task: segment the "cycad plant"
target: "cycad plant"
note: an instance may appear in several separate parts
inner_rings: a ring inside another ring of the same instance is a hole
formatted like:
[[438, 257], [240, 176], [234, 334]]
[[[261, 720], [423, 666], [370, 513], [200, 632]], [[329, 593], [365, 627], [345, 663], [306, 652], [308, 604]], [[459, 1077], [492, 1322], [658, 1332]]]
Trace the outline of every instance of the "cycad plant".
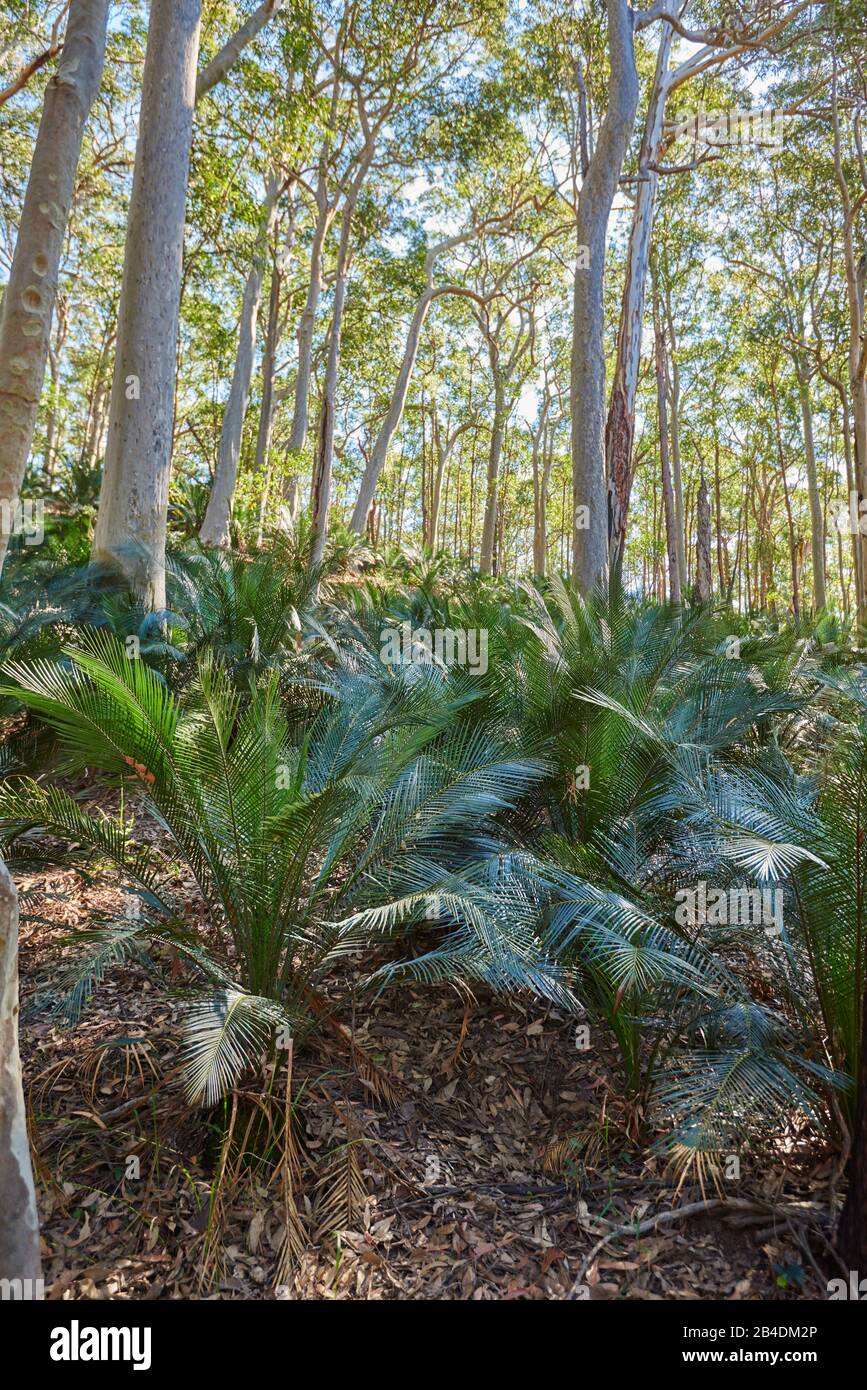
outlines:
[[[479, 866], [500, 851], [497, 817], [520, 797], [542, 769], [530, 760], [516, 759], [486, 731], [462, 724], [445, 698], [417, 700], [337, 676], [306, 729], [286, 719], [276, 672], [261, 672], [243, 695], [224, 669], [206, 656], [198, 664], [196, 681], [179, 701], [161, 677], [108, 633], [94, 631], [62, 660], [12, 664], [7, 670], [13, 692], [56, 731], [69, 770], [88, 765], [125, 789], [120, 817], [93, 816], [69, 790], [29, 779], [9, 780], [0, 793], [0, 828], [4, 857], [42, 853], [33, 831], [64, 841], [72, 858], [110, 861], [141, 913], [92, 930], [75, 980], [78, 1001], [106, 966], [154, 941], [168, 941], [189, 959], [213, 989], [188, 1017], [188, 1086], [191, 1097], [213, 1101], [260, 1057], [275, 1033], [301, 1035], [340, 1006], [318, 993], [326, 976], [349, 956], [436, 914], [442, 941], [430, 967], [448, 979], [472, 976], [564, 994], [559, 973], [528, 930], [494, 905], [495, 891], [478, 881]], [[190, 928], [167, 884], [164, 855], [136, 831], [143, 817], [157, 823], [194, 879], [206, 909], [206, 927]], [[435, 673], [408, 672], [408, 680], [436, 680]]]

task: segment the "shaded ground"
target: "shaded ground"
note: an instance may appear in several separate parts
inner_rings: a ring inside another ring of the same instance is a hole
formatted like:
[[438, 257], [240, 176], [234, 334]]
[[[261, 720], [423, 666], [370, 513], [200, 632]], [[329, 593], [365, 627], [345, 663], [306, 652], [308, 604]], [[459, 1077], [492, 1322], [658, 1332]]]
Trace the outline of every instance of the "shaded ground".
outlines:
[[[452, 991], [401, 989], [381, 997], [357, 1024], [353, 1035], [380, 1069], [376, 1085], [361, 1079], [338, 1048], [311, 1047], [296, 1058], [292, 1092], [299, 1104], [306, 1177], [295, 1198], [310, 1243], [284, 1284], [274, 1285], [284, 1225], [282, 1199], [264, 1180], [233, 1189], [217, 1224], [209, 1203], [216, 1162], [211, 1116], [186, 1107], [171, 1072], [177, 1067], [177, 1003], [170, 995], [173, 966], [166, 960], [163, 983], [132, 962], [111, 970], [78, 1024], [71, 1028], [39, 1015], [21, 1028], [36, 1145], [47, 1284], [52, 1298], [295, 1297], [382, 1299], [556, 1299], [565, 1297], [606, 1223], [635, 1223], [672, 1207], [673, 1185], [658, 1159], [644, 1159], [623, 1145], [609, 1075], [594, 1054], [575, 1050], [574, 1023], [542, 1006], [480, 997], [467, 1007]], [[639, 1238], [617, 1238], [591, 1264], [584, 1280], [594, 1298], [771, 1299], [825, 1296], [821, 1234], [833, 1165], [793, 1152], [771, 1165], [743, 1160], [742, 1176], [726, 1193], [785, 1205], [810, 1201], [817, 1215], [808, 1250], [786, 1218], [739, 1212], [691, 1217]], [[86, 925], [89, 907], [117, 905], [116, 893], [55, 870], [21, 885], [45, 892], [39, 914], [59, 925]], [[22, 928], [22, 996], [37, 995], [57, 960], [57, 928], [46, 923]], [[199, 1285], [208, 1214], [223, 1258], [210, 1287]], [[591, 1142], [578, 1162], [556, 1142], [578, 1132]], [[134, 1104], [159, 1078], [162, 1082], [152, 1101]], [[391, 1086], [396, 1094], [388, 1107], [374, 1093]], [[149, 1039], [107, 1047], [115, 1039]], [[702, 1195], [682, 1192], [680, 1204]]]

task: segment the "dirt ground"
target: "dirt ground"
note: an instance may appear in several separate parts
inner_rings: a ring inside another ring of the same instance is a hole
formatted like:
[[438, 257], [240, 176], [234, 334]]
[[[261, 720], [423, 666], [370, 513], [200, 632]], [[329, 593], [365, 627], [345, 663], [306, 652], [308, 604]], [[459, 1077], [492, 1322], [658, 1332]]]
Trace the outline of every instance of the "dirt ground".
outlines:
[[[675, 1185], [659, 1157], [635, 1152], [624, 1139], [615, 1086], [602, 1058], [575, 1049], [575, 1022], [534, 1001], [506, 1001], [481, 994], [467, 1004], [452, 991], [402, 987], [381, 996], [350, 1024], [354, 1042], [378, 1068], [372, 1082], [338, 1048], [309, 1044], [294, 1059], [293, 1087], [305, 1169], [294, 1196], [304, 1241], [290, 1273], [277, 1273], [284, 1228], [284, 1200], [266, 1179], [232, 1184], [217, 1210], [212, 1205], [218, 1116], [187, 1107], [176, 1081], [180, 980], [166, 961], [162, 983], [136, 962], [111, 968], [75, 1026], [32, 1010], [58, 958], [58, 932], [86, 925], [90, 910], [120, 899], [111, 889], [56, 869], [18, 885], [36, 891], [39, 923], [21, 925], [22, 1050], [29, 1093], [43, 1228], [46, 1286], [52, 1299], [121, 1298], [561, 1299], [567, 1296], [596, 1242], [613, 1226], [632, 1225], [672, 1209]], [[826, 1296], [823, 1242], [834, 1163], [791, 1147], [786, 1155], [745, 1160], [729, 1194], [776, 1208], [772, 1214], [711, 1211], [608, 1242], [582, 1275], [584, 1297], [639, 1299], [795, 1299]], [[812, 1229], [780, 1215], [798, 1202], [816, 1215]], [[220, 1257], [202, 1279], [208, 1230]], [[563, 1143], [578, 1134], [589, 1141], [579, 1154]], [[676, 1206], [702, 1199], [698, 1191], [681, 1191]]]

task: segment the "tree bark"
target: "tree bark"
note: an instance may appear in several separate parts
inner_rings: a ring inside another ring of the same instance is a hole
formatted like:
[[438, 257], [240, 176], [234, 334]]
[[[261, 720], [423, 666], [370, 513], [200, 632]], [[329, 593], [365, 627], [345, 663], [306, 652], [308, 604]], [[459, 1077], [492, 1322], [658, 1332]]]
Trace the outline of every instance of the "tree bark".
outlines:
[[632, 459], [636, 401], [647, 275], [659, 177], [655, 167], [662, 149], [665, 106], [669, 91], [667, 77], [674, 31], [666, 22], [660, 38], [655, 74], [650, 96], [638, 164], [638, 175], [618, 333], [616, 363], [606, 427], [606, 456], [608, 476], [609, 563], [612, 569], [622, 563], [632, 478]]
[[216, 85], [221, 82], [246, 46], [250, 43], [281, 8], [284, 0], [264, 0], [249, 18], [227, 42], [214, 58], [199, 74], [196, 84], [195, 98], [197, 102]]
[[200, 27], [200, 0], [152, 0], [131, 200], [128, 221], [105, 463], [92, 560], [116, 566], [146, 605], [157, 610], [165, 605], [165, 553], [185, 212]]
[[39, 1227], [27, 1129], [18, 1038], [18, 901], [15, 885], [5, 865], [0, 860], [0, 1279], [33, 1281], [41, 1278]]
[[248, 405], [254, 366], [257, 322], [268, 247], [274, 228], [282, 182], [274, 175], [267, 180], [262, 220], [244, 292], [239, 327], [238, 346], [230, 391], [223, 417], [217, 466], [206, 512], [199, 537], [202, 544], [226, 548], [230, 543], [231, 515], [241, 450], [244, 422]]
[[[263, 479], [257, 531], [257, 546], [261, 547], [263, 541], [272, 474], [271, 442], [276, 402], [274, 388], [277, 352], [285, 324], [280, 314], [280, 300], [284, 272], [290, 261], [294, 245], [296, 213], [294, 203], [290, 209], [288, 232], [285, 245], [279, 257], [274, 258], [271, 277], [268, 317], [262, 363], [262, 397], [257, 432], [255, 463], [256, 474]], [[286, 317], [291, 311], [291, 295]]]
[[804, 440], [805, 459], [811, 520], [811, 551], [813, 574], [813, 603], [814, 613], [826, 608], [826, 592], [824, 518], [817, 473], [812, 407], [809, 389], [809, 376], [800, 362], [796, 367], [797, 371]]
[[421, 333], [431, 305], [436, 298], [447, 294], [459, 295], [478, 300], [479, 296], [459, 285], [434, 286], [433, 278], [436, 261], [442, 253], [453, 249], [482, 234], [485, 224], [481, 223], [465, 232], [459, 233], [431, 247], [425, 257], [425, 288], [416, 303], [408, 330], [403, 356], [388, 411], [380, 429], [369, 459], [366, 464], [349, 527], [360, 535], [364, 533], [379, 477], [386, 462], [393, 437], [401, 422], [418, 350]]
[[709, 495], [704, 475], [702, 472], [697, 499], [697, 507], [696, 596], [699, 602], [704, 604], [709, 603], [712, 597], [711, 544], [711, 524]]
[[57, 71], [47, 85], [9, 279], [0, 312], [0, 571], [7, 551], [11, 522], [25, 475], [45, 372], [62, 249], [73, 193], [85, 124], [100, 84], [105, 50], [108, 0], [72, 0], [62, 52]]
[[381, 426], [363, 474], [349, 528], [363, 535], [380, 475], [387, 459], [390, 444], [402, 418], [409, 386], [417, 355], [421, 332], [434, 296], [433, 286], [428, 285], [416, 304], [407, 335], [403, 357], [387, 414]]
[[486, 479], [486, 490], [479, 566], [482, 573], [491, 574], [495, 572], [495, 544], [499, 498], [499, 476], [506, 416], [506, 407], [504, 387], [499, 372], [495, 370], [495, 400]]
[[634, 124], [639, 95], [639, 84], [634, 52], [633, 19], [627, 0], [606, 0], [610, 65], [609, 103], [579, 196], [576, 231], [579, 248], [587, 247], [587, 268], [582, 268], [580, 249], [574, 280], [570, 400], [572, 431], [573, 502], [572, 531], [572, 581], [582, 593], [588, 593], [598, 581], [607, 581], [609, 551], [604, 439], [605, 407], [604, 310], [603, 289], [607, 224]]
[[344, 204], [327, 359], [320, 415], [317, 448], [311, 487], [312, 534], [310, 561], [312, 568], [322, 563], [327, 539], [328, 521], [330, 509], [334, 446], [334, 415], [336, 407], [336, 391], [340, 357], [342, 322], [348, 282], [352, 220], [362, 180], [369, 164], [369, 158], [354, 181]]
[[309, 397], [315, 320], [323, 282], [322, 275], [324, 244], [334, 213], [334, 208], [327, 200], [324, 171], [320, 169], [317, 191], [317, 216], [312, 244], [307, 298], [300, 319], [297, 335], [298, 350], [293, 415], [288, 451], [291, 457], [296, 458], [304, 448], [307, 435], [309, 415]]
[[655, 325], [655, 355], [661, 471], [669, 574], [669, 595], [672, 602], [680, 604], [682, 583], [677, 542], [677, 523], [675, 502], [670, 469], [667, 409], [667, 379], [665, 342], [661, 326], [658, 321]]

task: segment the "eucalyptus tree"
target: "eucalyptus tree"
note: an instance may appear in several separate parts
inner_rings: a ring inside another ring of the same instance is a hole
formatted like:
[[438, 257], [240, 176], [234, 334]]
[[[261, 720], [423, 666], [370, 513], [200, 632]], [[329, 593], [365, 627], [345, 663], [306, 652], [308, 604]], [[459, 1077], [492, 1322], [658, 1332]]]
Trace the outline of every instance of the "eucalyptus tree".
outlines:
[[0, 314], [0, 567], [4, 561], [30, 451], [50, 345], [51, 324], [56, 300], [59, 268], [86, 121], [100, 84], [106, 44], [108, 0], [72, 0], [58, 66], [48, 83], [19, 225], [16, 246]]
[[[165, 604], [165, 552], [169, 480], [172, 456], [175, 381], [187, 190], [197, 79], [201, 21], [201, 0], [151, 0], [139, 128], [128, 220], [104, 468], [92, 553], [93, 561], [116, 566], [145, 604], [159, 610]], [[244, 45], [230, 40], [230, 52], [224, 54], [202, 88], [204, 93], [223, 79]], [[278, 11], [272, 4], [264, 18]], [[256, 36], [250, 29], [246, 42]]]
[[14, 1281], [12, 1297], [35, 1297], [41, 1273], [39, 1226], [27, 1128], [27, 1115], [23, 1090], [18, 1034], [19, 995], [18, 982], [18, 896], [14, 882], [4, 862], [0, 859], [0, 1056], [2, 1063], [0, 1070], [0, 1280]]
[[[263, 376], [263, 398], [257, 454], [267, 454], [274, 406], [273, 382], [280, 315], [280, 287], [282, 271], [289, 257], [297, 220], [296, 185], [309, 146], [315, 106], [309, 69], [313, 43], [308, 29], [300, 23], [279, 44], [267, 46], [256, 66], [246, 61], [243, 88], [208, 139], [219, 142], [214, 151], [213, 169], [221, 174], [226, 162], [226, 140], [237, 153], [234, 180], [241, 185], [241, 199], [226, 198], [227, 239], [235, 240], [234, 220], [240, 221], [244, 232], [240, 253], [247, 269], [238, 318], [237, 345], [230, 387], [223, 413], [219, 447], [208, 507], [199, 533], [203, 544], [229, 545], [231, 516], [241, 454], [244, 425], [254, 375], [259, 309], [271, 257], [272, 292]], [[291, 202], [290, 243], [273, 259], [273, 242], [284, 200]]]
[[[653, 76], [650, 83], [636, 172], [629, 180], [634, 186], [633, 209], [617, 341], [617, 352], [605, 430], [606, 446], [610, 562], [616, 565], [622, 558], [632, 476], [632, 451], [645, 296], [660, 176], [687, 174], [713, 156], [714, 125], [696, 112], [687, 117], [685, 125], [693, 135], [693, 151], [685, 161], [677, 153], [678, 136], [685, 122], [665, 119], [672, 97], [689, 83], [744, 61], [747, 56], [759, 57], [802, 15], [805, 28], [815, 4], [810, 0], [799, 0], [768, 15], [746, 6], [732, 6], [721, 16], [716, 6], [701, 5], [700, 0], [661, 0], [643, 15], [646, 23], [653, 17], [661, 21]], [[692, 51], [671, 66], [678, 38], [688, 41]]]
[[[450, 236], [435, 241], [425, 250], [423, 265], [424, 286], [413, 308], [402, 356], [389, 407], [379, 431], [362, 478], [350, 524], [352, 529], [360, 533], [364, 530], [378, 481], [403, 414], [424, 324], [434, 303], [445, 296], [467, 297], [483, 308], [486, 302], [474, 289], [460, 280], [461, 271], [450, 266], [438, 277], [434, 276], [441, 261], [451, 253], [484, 235], [508, 231], [514, 227], [522, 205], [531, 201], [535, 195], [526, 195], [505, 212], [480, 217], [476, 207], [471, 206], [468, 226]], [[498, 201], [502, 202], [502, 190], [497, 186]]]
[[[411, 9], [397, 3], [346, 6], [341, 15], [330, 60], [334, 76], [331, 101], [332, 121], [339, 109], [341, 92], [354, 117], [358, 134], [341, 177], [340, 224], [325, 367], [311, 487], [312, 538], [311, 563], [318, 564], [324, 554], [331, 497], [335, 413], [342, 321], [345, 307], [353, 245], [353, 219], [364, 182], [372, 166], [377, 172], [414, 166], [409, 140], [418, 108], [424, 109], [458, 70], [472, 46], [490, 8], [486, 0], [470, 6], [427, 0]], [[320, 214], [337, 205], [322, 186], [327, 180], [327, 163], [320, 159], [316, 193], [317, 210]], [[299, 446], [294, 425], [290, 448]], [[299, 385], [302, 365], [299, 340]]]

